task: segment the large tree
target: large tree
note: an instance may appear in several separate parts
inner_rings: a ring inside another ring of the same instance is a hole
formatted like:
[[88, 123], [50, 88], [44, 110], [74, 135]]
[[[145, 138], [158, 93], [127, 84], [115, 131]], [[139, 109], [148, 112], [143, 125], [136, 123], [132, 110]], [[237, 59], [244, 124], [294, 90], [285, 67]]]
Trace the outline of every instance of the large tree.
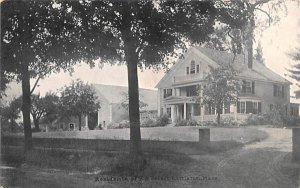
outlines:
[[83, 83], [83, 81], [79, 80], [71, 81], [73, 82], [69, 85], [65, 86], [62, 92], [61, 93], [61, 100], [60, 98], [61, 103], [62, 113], [61, 115], [69, 117], [77, 117], [79, 121], [79, 130], [81, 130], [81, 120], [83, 115], [87, 116], [88, 114], [92, 113], [97, 112], [100, 107], [100, 103], [97, 99], [97, 97], [96, 93], [91, 85]]
[[[6, 1], [1, 2], [1, 64], [2, 72], [15, 75], [22, 83], [23, 105], [22, 109], [23, 117], [25, 141], [25, 151], [32, 149], [32, 137], [30, 119], [30, 111], [31, 103], [30, 96], [36, 86], [38, 81], [53, 72], [57, 72], [63, 69], [64, 71], [71, 70], [72, 65], [80, 60], [84, 59], [85, 52], [89, 50], [84, 44], [78, 44], [76, 28], [81, 26], [73, 17], [71, 12], [63, 7], [57, 8], [56, 3], [50, 0], [40, 1], [29, 0], [25, 1], [20, 0], [12, 1]], [[35, 78], [37, 81], [33, 87], [30, 86], [30, 80]]]
[[228, 107], [228, 105], [236, 103], [238, 99], [238, 94], [240, 90], [240, 83], [236, 77], [236, 72], [230, 64], [226, 64], [215, 68], [210, 67], [211, 71], [206, 77], [204, 86], [199, 89], [200, 95], [200, 101], [201, 105], [211, 108], [216, 110], [217, 118], [217, 122], [220, 126], [220, 115], [224, 107]]
[[253, 1], [245, 0], [231, 0], [227, 1], [219, 0], [215, 0], [215, 6], [219, 13], [218, 18], [219, 25], [216, 25], [216, 31], [222, 30], [218, 37], [213, 37], [210, 41], [209, 46], [221, 46], [217, 43], [222, 43], [226, 45], [229, 50], [233, 53], [240, 54], [244, 52], [248, 54], [248, 61], [251, 67], [253, 63], [253, 51], [255, 39], [255, 31], [262, 31], [273, 23], [277, 23], [282, 15], [282, 12], [286, 13], [286, 6], [284, 0], [251, 0]]
[[[171, 54], [175, 55], [175, 49], [184, 48], [188, 42], [199, 43], [207, 40], [209, 35], [213, 30], [215, 11], [212, 1], [177, 0], [167, 1], [152, 1], [148, 0], [138, 1], [114, 1], [96, 1], [82, 2], [72, 6], [72, 11], [78, 15], [75, 17], [82, 25], [82, 30], [77, 37], [89, 43], [91, 49], [96, 49], [97, 55], [103, 60], [110, 56], [116, 61], [109, 61], [115, 63], [126, 64], [128, 73], [129, 118], [130, 122], [130, 138], [131, 142], [130, 153], [133, 154], [132, 160], [138, 160], [142, 154], [141, 145], [139, 107], [138, 74], [137, 76], [138, 67], [145, 68], [157, 68], [167, 66], [167, 57]], [[103, 38], [103, 36], [109, 37], [110, 41], [98, 41], [99, 38]], [[107, 46], [101, 49], [97, 47], [97, 41]], [[61, 5], [64, 6], [65, 1], [61, 1]], [[138, 161], [134, 164], [140, 164]]]

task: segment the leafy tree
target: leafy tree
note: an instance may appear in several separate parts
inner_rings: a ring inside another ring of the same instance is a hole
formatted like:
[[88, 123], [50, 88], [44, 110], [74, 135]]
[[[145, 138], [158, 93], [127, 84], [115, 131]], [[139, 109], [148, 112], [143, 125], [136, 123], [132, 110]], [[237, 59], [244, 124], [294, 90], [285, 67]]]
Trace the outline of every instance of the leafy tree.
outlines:
[[[139, 167], [142, 152], [141, 147], [140, 121], [139, 112], [139, 104], [138, 77], [137, 73], [138, 67], [143, 68], [159, 68], [167, 66], [167, 55], [176, 55], [175, 49], [180, 49], [184, 48], [188, 42], [200, 43], [206, 41], [213, 28], [215, 13], [213, 2], [205, 1], [182, 0], [164, 1], [114, 1], [96, 1], [82, 2], [72, 6], [72, 11], [77, 15], [76, 17], [82, 24], [81, 30], [77, 36], [85, 43], [90, 43], [90, 49], [96, 49], [92, 53], [91, 59], [95, 58], [94, 55], [102, 59], [107, 59], [112, 63], [127, 64], [128, 78], [129, 112], [130, 128], [130, 137], [131, 143], [130, 152], [133, 156], [135, 166]], [[98, 42], [106, 46], [102, 48], [98, 48]], [[105, 41], [98, 40], [106, 37]], [[62, 1], [61, 6], [66, 3]]]
[[63, 115], [69, 117], [71, 116], [78, 117], [79, 121], [79, 130], [81, 130], [81, 119], [82, 115], [87, 115], [96, 111], [100, 108], [100, 104], [97, 100], [96, 92], [93, 89], [90, 85], [86, 84], [84, 84], [82, 80], [71, 81], [73, 82], [69, 85], [65, 86], [65, 87], [61, 93], [62, 116]]
[[[228, 0], [230, 1], [216, 0], [215, 5], [219, 12], [218, 17], [218, 21], [224, 24], [223, 28], [225, 31], [222, 35], [228, 35], [231, 40], [232, 44], [232, 52], [238, 54], [242, 53], [243, 48], [248, 54], [248, 61], [251, 66], [253, 63], [253, 42], [255, 38], [254, 33], [255, 29], [263, 29], [267, 26], [269, 26], [273, 23], [277, 23], [280, 18], [279, 12], [282, 10], [286, 11], [285, 0], [256, 0], [252, 1], [244, 0]], [[237, 30], [239, 30], [239, 35], [232, 34]], [[264, 17], [268, 19], [257, 19]], [[221, 37], [221, 41], [223, 40]], [[264, 16], [257, 16], [262, 15]]]
[[49, 122], [53, 122], [51, 121], [55, 120], [53, 119], [58, 117], [59, 98], [53, 93], [46, 93], [45, 97], [41, 97], [38, 93], [38, 95], [35, 94], [31, 95], [31, 102], [32, 100], [31, 107], [31, 115], [32, 115], [35, 128], [36, 132], [40, 130], [39, 125], [39, 123], [42, 118], [47, 118], [45, 119]]
[[16, 128], [17, 125], [16, 120], [20, 117], [20, 113], [22, 104], [22, 100], [20, 97], [15, 99], [8, 105], [10, 106], [2, 107], [0, 109], [2, 117], [1, 121], [3, 122], [1, 123], [4, 128], [6, 124], [7, 124], [10, 130], [10, 131], [14, 132]]
[[[128, 111], [129, 109], [129, 98], [127, 93], [122, 94], [124, 95], [124, 99], [121, 103], [121, 106]], [[148, 104], [140, 100], [139, 101], [139, 110], [141, 110], [146, 107], [148, 106]]]
[[229, 104], [236, 103], [238, 99], [238, 94], [240, 90], [240, 82], [236, 78], [236, 72], [231, 65], [223, 65], [216, 68], [210, 67], [211, 69], [210, 73], [206, 76], [205, 81], [205, 85], [197, 91], [203, 94], [200, 94], [200, 101], [201, 105], [213, 107], [216, 111], [217, 115], [217, 122], [220, 126], [220, 115], [224, 106]]
[[[72, 65], [81, 60], [84, 60], [85, 52], [89, 50], [85, 44], [78, 44], [76, 38], [78, 33], [75, 29], [81, 25], [77, 20], [73, 18], [72, 14], [67, 7], [63, 7], [57, 8], [56, 3], [50, 0], [40, 1], [31, 0], [25, 1], [12, 1], [6, 0], [1, 3], [1, 63], [3, 63], [3, 69], [1, 73], [4, 72], [15, 75], [22, 82], [23, 104], [22, 108], [25, 140], [25, 151], [32, 149], [32, 137], [30, 121], [30, 111], [31, 103], [30, 96], [37, 85], [38, 81], [53, 72], [57, 72], [62, 69], [65, 71], [72, 71]], [[30, 79], [36, 78], [36, 82], [31, 89]]]

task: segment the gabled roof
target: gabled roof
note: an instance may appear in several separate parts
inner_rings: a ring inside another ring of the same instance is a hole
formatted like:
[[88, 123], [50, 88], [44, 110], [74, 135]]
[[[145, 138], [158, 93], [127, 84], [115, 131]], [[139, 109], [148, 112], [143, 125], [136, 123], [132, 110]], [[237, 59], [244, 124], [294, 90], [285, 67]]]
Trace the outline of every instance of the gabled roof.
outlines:
[[[274, 72], [265, 66], [258, 62], [254, 60], [253, 64], [253, 68], [251, 69], [248, 68], [246, 63], [244, 63], [248, 61], [246, 56], [242, 54], [238, 54], [234, 57], [234, 54], [226, 52], [227, 51], [220, 51], [212, 49], [200, 47], [191, 47], [191, 48], [195, 49], [202, 54], [207, 57], [211, 60], [220, 65], [224, 63], [232, 63], [233, 67], [238, 71], [238, 76], [242, 78], [269, 82], [290, 83], [289, 81]], [[181, 59], [176, 62], [176, 64], [172, 66], [171, 70], [163, 77], [157, 85], [156, 87], [158, 88], [171, 86], [173, 76], [177, 75], [176, 74], [175, 69], [180, 65], [177, 65], [184, 61], [184, 59]], [[234, 62], [233, 61], [234, 58]]]
[[[125, 99], [126, 96], [128, 92], [128, 87], [122, 86], [111, 85], [97, 84], [92, 84], [92, 87], [95, 89], [96, 93], [100, 99], [104, 98], [109, 103], [113, 103], [117, 104], [118, 103], [122, 103]], [[157, 110], [157, 91], [148, 89], [139, 88], [139, 92], [140, 100], [141, 101], [147, 104], [147, 106], [142, 110]]]

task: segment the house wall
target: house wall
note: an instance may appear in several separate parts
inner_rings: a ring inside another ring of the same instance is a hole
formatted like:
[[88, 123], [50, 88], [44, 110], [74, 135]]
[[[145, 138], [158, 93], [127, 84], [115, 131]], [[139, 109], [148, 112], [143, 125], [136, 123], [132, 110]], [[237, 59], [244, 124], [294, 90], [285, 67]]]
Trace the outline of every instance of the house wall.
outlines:
[[283, 98], [280, 96], [274, 96], [273, 93], [273, 87], [274, 83], [270, 82], [266, 82], [256, 81], [255, 84], [255, 95], [262, 98], [262, 113], [266, 113], [270, 112], [270, 107], [271, 103], [273, 106], [279, 105], [283, 107], [286, 105], [289, 113], [290, 93], [290, 89], [289, 85], [285, 84], [284, 98]]
[[101, 107], [98, 111], [98, 126], [99, 124], [103, 125], [104, 124], [103, 122], [105, 121], [105, 125], [107, 125], [110, 121], [111, 123], [112, 117], [112, 112], [111, 114], [112, 109], [112, 105], [105, 100], [102, 100], [100, 104], [101, 104]]
[[110, 122], [118, 123], [124, 120], [129, 120], [129, 115], [127, 110], [123, 107], [122, 106], [121, 104], [112, 104], [112, 121]]

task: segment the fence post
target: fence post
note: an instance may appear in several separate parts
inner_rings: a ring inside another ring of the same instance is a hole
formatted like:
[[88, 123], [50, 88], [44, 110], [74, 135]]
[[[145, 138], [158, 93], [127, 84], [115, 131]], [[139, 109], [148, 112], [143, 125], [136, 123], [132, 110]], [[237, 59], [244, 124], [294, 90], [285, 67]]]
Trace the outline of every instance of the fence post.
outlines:
[[292, 131], [292, 151], [293, 161], [299, 163], [300, 163], [300, 128], [293, 128]]
[[207, 145], [211, 144], [210, 143], [210, 129], [208, 128], [200, 128], [199, 131], [199, 140], [200, 144]]

